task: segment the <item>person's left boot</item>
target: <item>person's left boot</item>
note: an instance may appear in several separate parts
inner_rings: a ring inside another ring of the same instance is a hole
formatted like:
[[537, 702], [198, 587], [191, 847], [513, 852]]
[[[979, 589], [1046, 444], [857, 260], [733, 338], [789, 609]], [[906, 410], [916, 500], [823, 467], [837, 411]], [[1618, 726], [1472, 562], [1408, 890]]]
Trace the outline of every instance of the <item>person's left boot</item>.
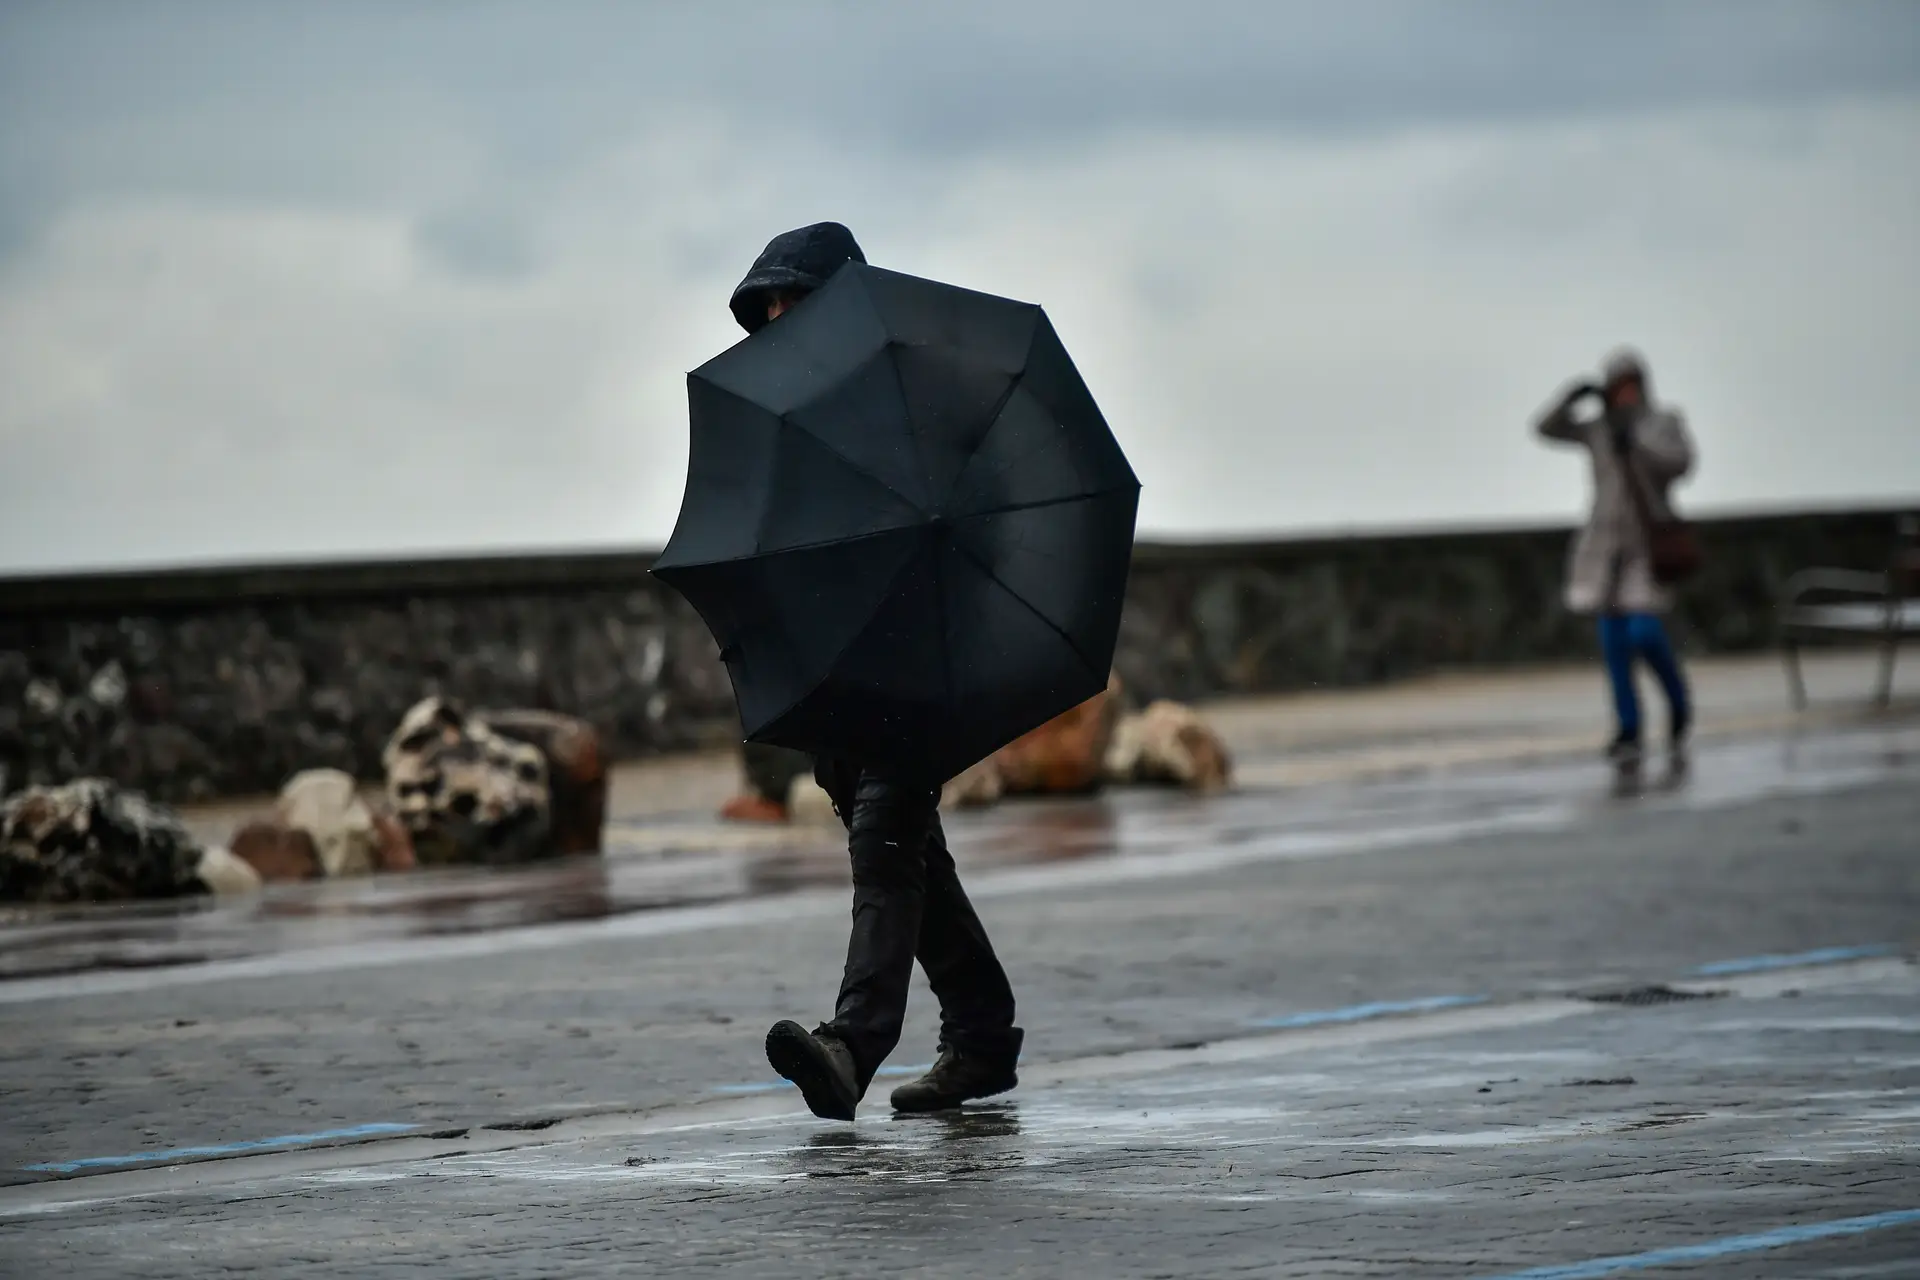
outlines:
[[891, 1095], [892, 1106], [896, 1112], [925, 1112], [957, 1108], [967, 1101], [1007, 1092], [1017, 1086], [1014, 1057], [964, 1053], [954, 1048], [943, 1046], [937, 1061], [925, 1075], [898, 1088]]

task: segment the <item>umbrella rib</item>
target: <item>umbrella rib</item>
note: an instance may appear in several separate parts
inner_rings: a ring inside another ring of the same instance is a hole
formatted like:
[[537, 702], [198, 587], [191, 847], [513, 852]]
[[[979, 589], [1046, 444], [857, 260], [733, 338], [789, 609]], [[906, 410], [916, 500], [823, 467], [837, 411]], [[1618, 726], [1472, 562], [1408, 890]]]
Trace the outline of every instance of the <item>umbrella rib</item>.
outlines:
[[[790, 426], [805, 433], [855, 472], [871, 480], [916, 510], [924, 511], [922, 505], [843, 453], [816, 433], [799, 423], [790, 421], [788, 414], [782, 413], [776, 420], [783, 426]], [[856, 272], [854, 279], [870, 307], [879, 310], [868, 284], [868, 276]], [[884, 362], [898, 387], [898, 369], [891, 358], [886, 358]], [[827, 388], [811, 404], [831, 393], [834, 388]], [[884, 357], [890, 342], [874, 358]], [[789, 412], [796, 412], [809, 406], [801, 405]], [[922, 469], [924, 473], [924, 458], [920, 458]], [[902, 405], [904, 406], [904, 389], [902, 389]], [[914, 451], [918, 454], [917, 439]]]
[[917, 511], [923, 510], [919, 502], [900, 491], [887, 481], [844, 453], [817, 433], [783, 414], [776, 420], [780, 426], [801, 432], [855, 473], [872, 482]]
[[738, 555], [728, 555], [715, 559], [673, 566], [675, 570], [709, 568], [764, 560], [783, 555], [834, 546], [850, 545], [873, 539], [902, 533], [921, 527], [920, 522], [916, 522], [849, 536], [834, 536], [810, 542]]
[[992, 568], [962, 545], [956, 542], [954, 548], [1011, 597], [1058, 635], [1073, 653], [1091, 670], [1098, 665], [1092, 662], [1073, 639], [1061, 627], [1039, 610], [1023, 596], [1003, 581]]
[[1021, 375], [1014, 375], [1005, 390], [1000, 394], [987, 419], [989, 427], [976, 444], [966, 463], [957, 471], [947, 489], [939, 501], [939, 508], [944, 511], [970, 470], [970, 463], [979, 453], [993, 433], [1012, 398], [1020, 388]]
[[[1122, 494], [1128, 491], [1126, 485], [1096, 490], [1090, 492], [1009, 505], [960, 517], [954, 523], [959, 523], [1089, 500]], [[1137, 482], [1133, 488], [1138, 489]]]

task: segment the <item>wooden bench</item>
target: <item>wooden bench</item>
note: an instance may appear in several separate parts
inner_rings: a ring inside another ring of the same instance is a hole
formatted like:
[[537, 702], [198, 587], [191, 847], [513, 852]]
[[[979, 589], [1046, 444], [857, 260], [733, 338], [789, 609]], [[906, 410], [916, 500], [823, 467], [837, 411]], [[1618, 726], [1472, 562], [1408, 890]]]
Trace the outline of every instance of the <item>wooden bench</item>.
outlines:
[[1793, 706], [1805, 708], [1806, 695], [1799, 654], [1802, 640], [1819, 635], [1845, 635], [1877, 638], [1882, 652], [1876, 702], [1883, 707], [1891, 703], [1896, 653], [1903, 638], [1920, 634], [1920, 516], [1905, 516], [1898, 519], [1896, 541], [1886, 572], [1818, 568], [1800, 572], [1787, 580], [1780, 609], [1780, 632]]

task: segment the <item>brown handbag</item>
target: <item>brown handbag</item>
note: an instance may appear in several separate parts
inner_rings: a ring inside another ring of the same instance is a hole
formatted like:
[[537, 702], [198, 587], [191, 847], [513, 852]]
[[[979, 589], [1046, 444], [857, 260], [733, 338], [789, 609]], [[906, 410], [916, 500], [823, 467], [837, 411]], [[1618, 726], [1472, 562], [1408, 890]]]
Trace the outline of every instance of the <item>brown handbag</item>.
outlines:
[[1651, 575], [1660, 586], [1674, 586], [1694, 576], [1704, 564], [1704, 551], [1692, 526], [1679, 518], [1655, 519], [1639, 468], [1635, 466], [1630, 451], [1620, 457], [1632, 503], [1647, 537]]

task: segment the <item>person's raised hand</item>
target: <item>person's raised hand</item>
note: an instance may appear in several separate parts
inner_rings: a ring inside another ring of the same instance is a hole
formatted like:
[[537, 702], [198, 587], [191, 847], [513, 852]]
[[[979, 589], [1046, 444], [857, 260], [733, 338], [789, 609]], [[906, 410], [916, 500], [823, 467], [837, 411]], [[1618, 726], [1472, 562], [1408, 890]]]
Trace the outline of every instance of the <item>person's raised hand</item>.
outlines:
[[1592, 381], [1584, 379], [1575, 379], [1563, 389], [1562, 404], [1569, 408], [1587, 396], [1599, 397], [1603, 395], [1601, 387]]

